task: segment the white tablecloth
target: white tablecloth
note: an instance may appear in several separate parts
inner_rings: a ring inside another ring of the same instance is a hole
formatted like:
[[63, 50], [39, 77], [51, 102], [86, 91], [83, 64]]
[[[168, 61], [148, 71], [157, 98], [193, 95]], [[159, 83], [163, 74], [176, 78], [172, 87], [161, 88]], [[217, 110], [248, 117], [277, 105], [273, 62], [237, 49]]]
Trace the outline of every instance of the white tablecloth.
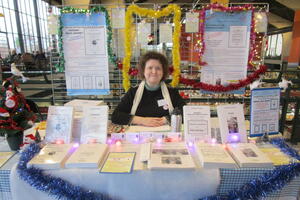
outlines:
[[[72, 183], [73, 184], [81, 186], [89, 190], [105, 193], [118, 200], [173, 200], [177, 199], [192, 200], [211, 195], [216, 194], [220, 180], [219, 169], [212, 170], [204, 169], [188, 170], [141, 170], [135, 171], [131, 174], [104, 174], [100, 173], [95, 169], [60, 169], [58, 170], [46, 170], [45, 172], [55, 176], [60, 177]], [[11, 172], [10, 180], [12, 196], [14, 200], [30, 200], [37, 199], [41, 200], [56, 199], [51, 197], [46, 193], [37, 190], [19, 178], [15, 165]]]

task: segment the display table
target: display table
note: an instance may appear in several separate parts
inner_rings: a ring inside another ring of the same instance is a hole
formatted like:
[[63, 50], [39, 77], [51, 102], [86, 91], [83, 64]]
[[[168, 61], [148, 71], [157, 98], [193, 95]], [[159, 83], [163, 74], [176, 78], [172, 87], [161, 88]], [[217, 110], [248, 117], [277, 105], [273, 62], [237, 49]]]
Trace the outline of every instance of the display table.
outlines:
[[[8, 200], [12, 199], [11, 195], [10, 184], [9, 179], [11, 170], [16, 163], [17, 163], [20, 156], [20, 155], [16, 153], [16, 154], [7, 161], [0, 169], [0, 199], [7, 200]], [[4, 137], [0, 137], [0, 151], [10, 151], [8, 144]]]
[[[238, 188], [249, 181], [262, 175], [273, 168], [253, 168], [231, 169], [198, 169], [192, 170], [135, 170], [130, 174], [105, 174], [99, 173], [97, 169], [69, 169], [45, 170], [44, 172], [63, 179], [73, 184], [94, 192], [98, 192], [109, 195], [112, 199], [125, 200], [169, 200], [177, 199], [192, 200], [216, 194], [225, 194], [233, 189]], [[49, 199], [56, 199], [43, 192], [39, 191], [24, 181], [20, 179], [15, 165], [12, 169], [10, 176], [11, 192], [14, 200]], [[285, 186], [282, 190], [268, 195], [268, 200], [273, 200], [277, 199], [296, 200], [300, 189], [300, 176]], [[137, 156], [138, 159], [138, 151]]]
[[[59, 170], [47, 170], [46, 172], [58, 177], [60, 177], [76, 185], [78, 185], [90, 190], [108, 194], [114, 199], [131, 200], [152, 200], [191, 199], [197, 199], [197, 198], [215, 194], [219, 183], [219, 170], [208, 170], [180, 171], [176, 170], [168, 171], [155, 171], [145, 170], [135, 171], [131, 174], [101, 174], [95, 169], [63, 169]], [[48, 199], [56, 199], [43, 192], [39, 191], [32, 187], [22, 180], [20, 180], [15, 167], [12, 170], [10, 179], [12, 196], [14, 200], [28, 200], [37, 199], [41, 200]]]

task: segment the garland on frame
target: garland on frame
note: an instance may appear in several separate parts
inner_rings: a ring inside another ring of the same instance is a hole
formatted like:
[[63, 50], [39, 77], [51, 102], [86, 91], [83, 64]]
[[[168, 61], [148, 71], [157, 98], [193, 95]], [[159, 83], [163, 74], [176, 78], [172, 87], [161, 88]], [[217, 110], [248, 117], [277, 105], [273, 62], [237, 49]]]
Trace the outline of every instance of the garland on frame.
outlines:
[[205, 13], [207, 10], [214, 9], [219, 10], [223, 12], [228, 12], [247, 11], [251, 11], [252, 13], [251, 21], [250, 38], [250, 47], [248, 59], [248, 66], [251, 70], [254, 66], [252, 62], [252, 61], [254, 57], [255, 41], [256, 36], [255, 31], [255, 22], [254, 15], [255, 7], [249, 4], [247, 4], [243, 6], [230, 7], [226, 7], [220, 4], [215, 3], [204, 6], [199, 12], [199, 17], [200, 25], [199, 23], [200, 35], [200, 44], [201, 44], [199, 52], [199, 65], [206, 65], [207, 63], [202, 60], [205, 49], [204, 33], [205, 31]]
[[198, 82], [192, 79], [180, 78], [180, 83], [191, 86], [196, 89], [202, 89], [207, 91], [220, 92], [226, 92], [236, 90], [240, 88], [244, 87], [250, 84], [257, 79], [263, 74], [267, 71], [267, 67], [264, 65], [260, 65], [259, 69], [258, 69], [249, 75], [248, 74], [247, 78], [240, 80], [236, 83], [231, 83], [225, 86], [223, 85], [215, 85], [209, 84], [202, 82]]
[[[203, 55], [205, 50], [204, 33], [205, 21], [205, 11], [211, 9], [216, 9], [220, 10], [224, 12], [245, 11], [250, 10], [252, 11], [251, 25], [250, 36], [250, 47], [248, 59], [248, 68], [253, 69], [254, 65], [252, 61], [254, 57], [255, 41], [255, 27], [254, 12], [255, 8], [251, 5], [247, 4], [243, 6], [231, 7], [225, 7], [219, 4], [215, 3], [214, 4], [210, 4], [202, 8], [199, 13], [200, 19], [200, 44], [201, 44], [199, 52], [199, 64], [202, 65], [208, 64], [202, 60]], [[231, 83], [225, 86], [223, 85], [217, 85], [209, 84], [202, 82], [198, 82], [192, 79], [180, 78], [180, 83], [191, 86], [196, 89], [202, 89], [207, 91], [218, 92], [226, 92], [236, 90], [240, 88], [244, 87], [248, 85], [257, 79], [266, 72], [267, 68], [265, 65], [260, 65], [256, 71], [249, 75], [244, 79], [240, 80], [236, 83]]]
[[125, 56], [123, 60], [123, 68], [122, 72], [123, 78], [123, 88], [127, 91], [130, 87], [130, 78], [128, 74], [130, 69], [131, 51], [131, 39], [130, 41], [131, 36], [132, 22], [132, 14], [136, 13], [141, 16], [157, 18], [170, 15], [170, 14], [174, 13], [173, 21], [175, 25], [173, 36], [173, 43], [172, 56], [174, 69], [172, 83], [171, 81], [171, 86], [174, 87], [178, 85], [180, 76], [180, 62], [179, 43], [179, 39], [181, 28], [181, 22], [180, 24], [181, 16], [181, 11], [180, 7], [174, 4], [170, 4], [166, 7], [160, 11], [150, 9], [142, 8], [138, 6], [133, 4], [133, 5], [128, 6], [126, 13], [125, 22], [125, 40], [124, 44], [125, 52]]
[[106, 24], [107, 34], [107, 47], [110, 64], [111, 62], [115, 67], [117, 66], [117, 62], [115, 57], [111, 46], [112, 40], [112, 30], [110, 18], [108, 12], [106, 8], [102, 6], [96, 6], [90, 9], [83, 9], [70, 7], [66, 7], [62, 8], [60, 12], [61, 14], [59, 18], [59, 22], [60, 24], [58, 32], [59, 39], [58, 44], [59, 42], [59, 51], [60, 49], [59, 57], [59, 61], [55, 66], [56, 70], [59, 72], [63, 72], [65, 68], [65, 62], [63, 50], [63, 41], [62, 37], [63, 31], [63, 27], [61, 18], [62, 14], [67, 13], [75, 13], [88, 14], [101, 12], [105, 13]]

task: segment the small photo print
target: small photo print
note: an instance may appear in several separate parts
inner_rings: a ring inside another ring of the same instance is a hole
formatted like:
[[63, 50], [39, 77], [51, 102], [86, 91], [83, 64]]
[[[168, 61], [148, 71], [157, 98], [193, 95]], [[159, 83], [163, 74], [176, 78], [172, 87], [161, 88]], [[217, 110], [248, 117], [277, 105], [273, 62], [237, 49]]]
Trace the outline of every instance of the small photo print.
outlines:
[[271, 100], [270, 107], [271, 110], [274, 110], [278, 108], [278, 100]]
[[254, 125], [254, 131], [255, 133], [259, 133], [260, 131], [260, 125]]
[[186, 149], [153, 149], [152, 152], [152, 154], [167, 155], [188, 155], [188, 150]]
[[181, 158], [179, 157], [162, 157], [161, 159], [161, 163], [164, 164], [172, 164], [181, 165], [182, 163]]
[[250, 148], [246, 148], [241, 150], [246, 157], [258, 157], [256, 153]]
[[263, 124], [262, 127], [262, 132], [267, 132], [267, 124]]
[[215, 84], [217, 85], [221, 85], [221, 78], [216, 78]]
[[275, 131], [275, 124], [269, 124], [269, 131]]
[[238, 125], [237, 117], [229, 117], [231, 118], [227, 119], [227, 124], [229, 133], [237, 133], [239, 132]]

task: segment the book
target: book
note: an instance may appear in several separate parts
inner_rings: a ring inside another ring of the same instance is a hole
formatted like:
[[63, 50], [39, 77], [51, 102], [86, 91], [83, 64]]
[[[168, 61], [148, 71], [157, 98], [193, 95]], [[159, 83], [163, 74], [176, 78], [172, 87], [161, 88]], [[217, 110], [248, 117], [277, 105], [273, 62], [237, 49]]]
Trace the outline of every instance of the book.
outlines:
[[255, 144], [251, 143], [240, 143], [236, 144], [232, 144], [228, 145], [228, 150], [231, 155], [235, 160], [240, 167], [250, 167], [248, 168], [255, 167], [261, 168], [268, 167], [273, 167], [273, 162], [264, 154], [258, 148]]
[[4, 164], [17, 152], [0, 152], [0, 169], [3, 165], [4, 167]]
[[129, 126], [125, 131], [125, 132], [129, 132], [133, 133], [138, 132], [166, 132], [170, 131], [170, 127], [169, 125], [165, 125], [156, 127], [149, 127], [133, 125], [131, 126]]
[[150, 159], [148, 162], [148, 168], [151, 169], [193, 169], [195, 168], [195, 164], [185, 144], [186, 143], [177, 143], [173, 143], [153, 144], [152, 146]]
[[95, 143], [96, 144], [81, 144], [65, 163], [65, 168], [99, 168], [99, 166], [101, 162], [104, 158], [108, 150], [108, 145]]
[[291, 158], [287, 155], [280, 151], [281, 150], [275, 147], [269, 147], [267, 148], [259, 148], [259, 150], [263, 152], [273, 163], [275, 166], [280, 165], [286, 165], [291, 163]]
[[135, 152], [109, 152], [109, 153], [103, 166], [100, 170], [101, 173], [130, 173], [132, 172], [135, 156]]
[[196, 143], [195, 146], [197, 155], [199, 156], [200, 163], [203, 168], [237, 168], [236, 162], [234, 160], [226, 150], [221, 144], [199, 143]]
[[243, 108], [243, 104], [229, 104], [227, 105], [221, 105], [217, 106], [217, 112], [219, 120], [221, 135], [222, 144], [223, 143], [230, 143], [237, 142], [246, 143], [247, 141], [246, 129], [245, 124], [245, 120]]
[[73, 117], [74, 111], [72, 107], [56, 106], [50, 106], [48, 111], [47, 122], [46, 132], [45, 141], [50, 143], [54, 143], [58, 141], [63, 141], [63, 143], [70, 143], [71, 141], [72, 135], [73, 121]]
[[107, 134], [108, 127], [107, 129], [108, 121], [108, 106], [85, 106], [83, 109], [83, 114], [81, 132], [80, 142], [83, 143], [101, 143], [106, 144]]
[[211, 133], [210, 112], [210, 107], [208, 106], [184, 106], [183, 108], [184, 120], [184, 136], [186, 141], [198, 141], [202, 140], [209, 141], [211, 140]]
[[64, 104], [64, 106], [73, 107], [74, 107], [74, 111], [77, 112], [83, 112], [83, 108], [86, 106], [97, 106], [104, 105], [104, 102], [103, 101], [95, 100], [85, 100], [79, 99], [76, 99], [72, 100]]
[[53, 169], [64, 168], [64, 165], [66, 161], [71, 154], [71, 153], [68, 152], [72, 149], [72, 144], [47, 144], [46, 146], [42, 148], [40, 152], [27, 163], [27, 167], [37, 167], [43, 169]]

